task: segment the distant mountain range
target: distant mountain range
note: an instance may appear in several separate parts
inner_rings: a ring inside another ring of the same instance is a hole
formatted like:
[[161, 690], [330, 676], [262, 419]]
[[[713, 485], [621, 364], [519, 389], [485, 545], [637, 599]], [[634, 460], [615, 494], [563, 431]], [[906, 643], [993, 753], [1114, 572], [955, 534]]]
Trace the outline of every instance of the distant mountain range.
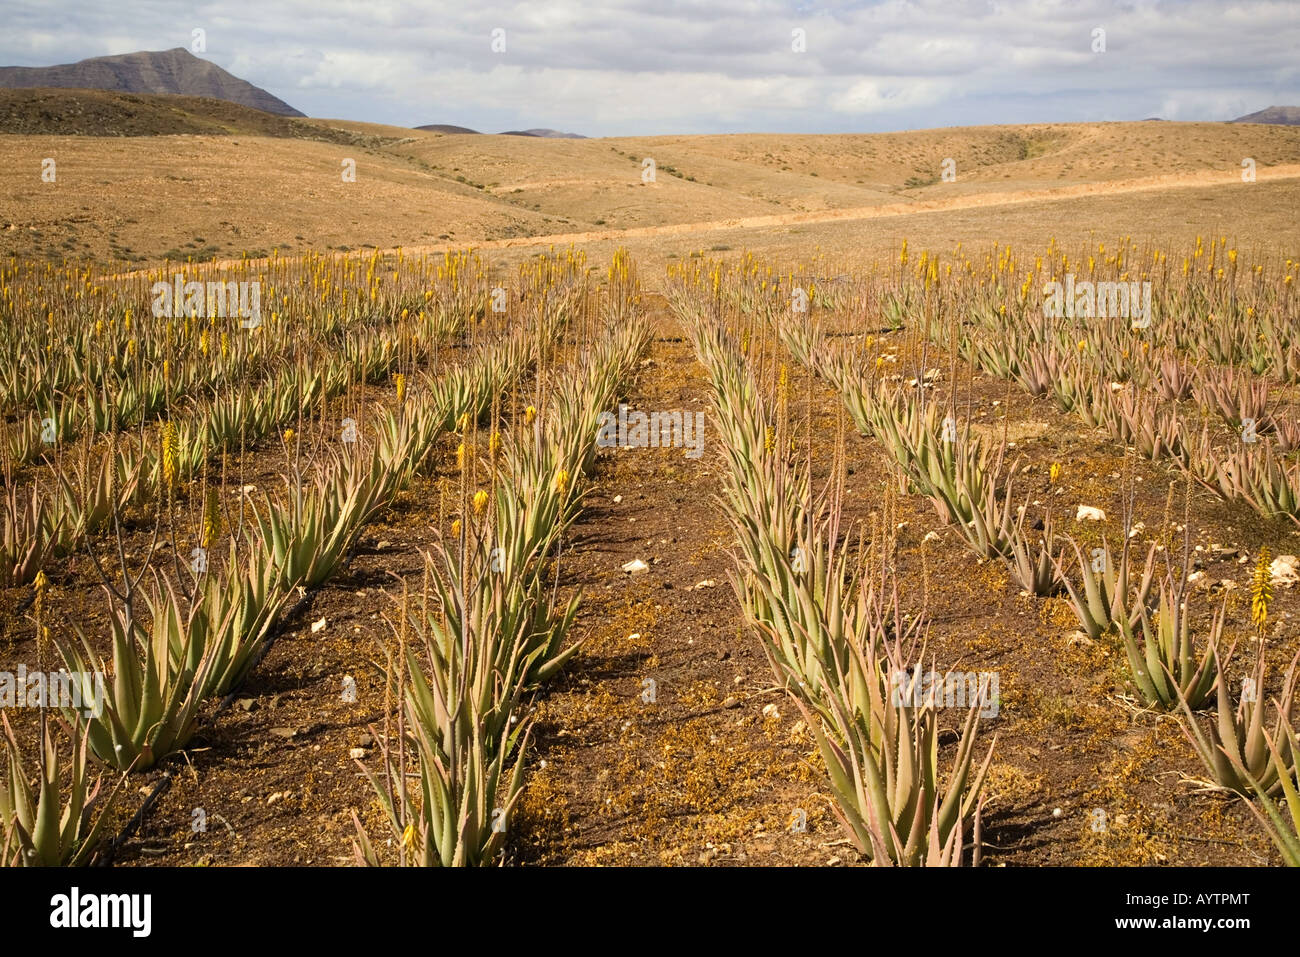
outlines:
[[134, 53], [86, 59], [72, 64], [43, 67], [0, 67], [0, 89], [61, 88], [90, 89], [139, 94], [176, 94], [219, 99], [281, 116], [302, 117], [306, 115], [271, 94], [231, 74], [210, 62], [195, 56], [184, 47], [164, 51]]
[[[588, 138], [579, 134], [563, 132], [546, 128], [533, 128], [535, 129], [505, 131], [499, 135], [508, 135], [544, 138], [580, 139]], [[481, 135], [480, 131], [460, 126], [445, 124], [429, 124], [413, 127], [418, 130], [436, 132], [448, 134], [464, 134]]]
[[1229, 121], [1235, 123], [1258, 123], [1280, 125], [1300, 125], [1300, 107], [1292, 106], [1271, 106], [1266, 109]]

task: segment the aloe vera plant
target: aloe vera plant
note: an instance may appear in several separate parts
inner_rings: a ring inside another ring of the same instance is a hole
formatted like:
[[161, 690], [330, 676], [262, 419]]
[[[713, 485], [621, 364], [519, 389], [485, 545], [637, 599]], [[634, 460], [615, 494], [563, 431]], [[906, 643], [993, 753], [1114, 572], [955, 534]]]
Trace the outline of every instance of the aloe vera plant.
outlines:
[[181, 598], [168, 580], [163, 588], [145, 596], [151, 606], [153, 639], [171, 649], [171, 668], [197, 674], [206, 657], [213, 659], [206, 672], [207, 680], [197, 691], [203, 697], [224, 695], [243, 682], [289, 593], [279, 587], [275, 567], [256, 551], [251, 551], [245, 564], [232, 542], [226, 567], [202, 575], [193, 599]]
[[1226, 609], [1222, 606], [1215, 615], [1203, 650], [1198, 658], [1191, 634], [1185, 593], [1167, 579], [1161, 584], [1159, 606], [1154, 623], [1144, 604], [1138, 603], [1142, 640], [1137, 639], [1128, 614], [1120, 613], [1116, 617], [1129, 665], [1129, 677], [1145, 705], [1167, 711], [1178, 708], [1181, 703], [1194, 710], [1203, 706], [1214, 687], [1220, 669], [1215, 650], [1221, 637]]
[[[84, 720], [85, 733], [96, 757], [121, 771], [144, 771], [186, 745], [194, 732], [205, 688], [211, 687], [217, 660], [210, 648], [193, 667], [187, 666], [192, 631], [187, 620], [181, 625], [185, 643], [176, 651], [169, 644], [169, 628], [157, 628], [148, 633], [137, 621], [130, 606], [110, 597], [109, 622], [113, 642], [112, 669], [96, 655], [84, 633], [80, 634], [81, 649], [69, 643], [57, 642], [69, 671], [75, 674], [111, 673], [113, 680], [106, 688], [101, 711]], [[164, 601], [156, 586], [149, 602], [158, 608]], [[68, 711], [68, 720], [76, 720], [75, 712]]]
[[1144, 608], [1154, 579], [1156, 550], [1154, 544], [1150, 548], [1140, 579], [1135, 584], [1131, 583], [1130, 540], [1126, 538], [1119, 561], [1115, 562], [1107, 545], [1093, 549], [1091, 560], [1085, 557], [1078, 543], [1072, 539], [1068, 540], [1075, 554], [1080, 577], [1078, 586], [1065, 571], [1065, 551], [1053, 562], [1066, 589], [1070, 606], [1079, 621], [1081, 628], [1089, 638], [1097, 639], [1123, 618], [1131, 629], [1140, 614], [1135, 609]]
[[[399, 851], [399, 863], [411, 866], [479, 866], [494, 863], [505, 842], [510, 817], [523, 791], [523, 774], [529, 724], [522, 721], [512, 732], [493, 741], [467, 697], [455, 697], [457, 691], [413, 669], [403, 705], [408, 733], [406, 740], [414, 750], [420, 786], [412, 790], [403, 773], [405, 765], [394, 743], [381, 743], [385, 774], [384, 780], [362, 766], [377, 794]], [[383, 862], [354, 811], [357, 836], [355, 851], [359, 864], [377, 867]], [[517, 684], [502, 704], [514, 709], [520, 689]]]
[[1231, 367], [1204, 367], [1193, 383], [1193, 392], [1201, 403], [1218, 412], [1231, 428], [1240, 429], [1246, 420], [1253, 422], [1257, 431], [1261, 433], [1268, 431], [1271, 426], [1267, 412], [1268, 390], [1267, 383], [1257, 378], [1251, 378]]
[[92, 863], [99, 848], [101, 832], [116, 799], [117, 787], [103, 794], [103, 778], [91, 778], [87, 750], [88, 740], [82, 736], [76, 724], [62, 726], [70, 744], [71, 760], [65, 764], [68, 774], [66, 785], [62, 781], [65, 762], [45, 720], [41, 724], [43, 758], [38, 769], [38, 781], [34, 789], [22, 759], [21, 749], [6, 716], [2, 716], [8, 779], [0, 788], [0, 866], [32, 866], [55, 867], [80, 866]]
[[[1293, 774], [1300, 752], [1291, 749], [1291, 737], [1285, 732], [1292, 719], [1295, 700], [1298, 656], [1287, 672], [1280, 698], [1274, 702], [1275, 715], [1271, 730], [1265, 727], [1263, 693], [1265, 677], [1265, 657], [1260, 647], [1253, 675], [1244, 682], [1237, 707], [1233, 709], [1228, 679], [1233, 650], [1229, 650], [1220, 665], [1217, 687], [1217, 710], [1207, 734], [1193, 712], [1195, 707], [1180, 693], [1178, 702], [1184, 718], [1184, 730], [1215, 785], [1249, 797], [1255, 792], [1275, 797], [1283, 787], [1282, 777]], [[1280, 742], [1275, 752], [1269, 741]]]
[[9, 480], [3, 495], [0, 514], [0, 586], [11, 587], [31, 582], [59, 545], [64, 526], [63, 518], [54, 518], [51, 503], [35, 482], [23, 499], [16, 484]]
[[1041, 531], [1025, 528], [1029, 512], [1027, 504], [1020, 507], [1018, 515], [1007, 536], [1006, 561], [1014, 577], [1024, 591], [1031, 595], [1046, 597], [1058, 594], [1065, 586], [1053, 557], [1055, 553], [1055, 535], [1050, 511], [1044, 512]]
[[[934, 700], [925, 700], [919, 708], [895, 699], [893, 677], [904, 672], [903, 660], [894, 649], [880, 655], [870, 646], [855, 646], [839, 672], [826, 678], [823, 689], [833, 715], [827, 726], [804, 709], [828, 770], [836, 801], [836, 811], [858, 850], [878, 865], [926, 866], [957, 865], [962, 862], [962, 836], [965, 824], [973, 825], [976, 849], [974, 863], [978, 864], [980, 793], [992, 760], [995, 743], [991, 745], [982, 763], [976, 764], [975, 745], [979, 715], [978, 701], [968, 709], [948, 775], [942, 778], [938, 756], [938, 717]], [[863, 687], [867, 699], [857, 697]]]
[[1300, 460], [1288, 461], [1274, 451], [1272, 444], [1261, 441], [1235, 450], [1216, 463], [1210, 458], [1216, 481], [1210, 487], [1228, 499], [1242, 499], [1261, 515], [1269, 518], [1283, 516], [1300, 526]]
[[1300, 752], [1300, 736], [1289, 723], [1284, 723], [1276, 736], [1266, 736], [1266, 743], [1273, 761], [1272, 770], [1276, 774], [1282, 798], [1281, 807], [1269, 794], [1261, 781], [1257, 780], [1243, 764], [1235, 769], [1246, 778], [1258, 800], [1259, 807], [1253, 802], [1247, 802], [1249, 807], [1279, 851], [1285, 864], [1290, 867], [1300, 867], [1300, 764], [1294, 759]]

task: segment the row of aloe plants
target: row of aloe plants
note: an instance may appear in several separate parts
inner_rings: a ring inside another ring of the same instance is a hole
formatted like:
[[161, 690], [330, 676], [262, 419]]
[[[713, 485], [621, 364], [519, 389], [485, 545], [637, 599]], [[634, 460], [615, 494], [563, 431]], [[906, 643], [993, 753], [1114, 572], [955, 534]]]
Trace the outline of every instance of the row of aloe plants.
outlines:
[[861, 546], [855, 555], [840, 533], [842, 478], [834, 478], [821, 494], [811, 492], [811, 462], [792, 458], [785, 395], [773, 398], [760, 390], [742, 349], [698, 293], [682, 282], [674, 290], [674, 307], [710, 376], [719, 432], [727, 457], [722, 502], [733, 528], [738, 548], [732, 584], [748, 623], [758, 633], [776, 678], [806, 715], [828, 772], [837, 815], [855, 847], [877, 865], [955, 865], [978, 862], [980, 793], [992, 758], [992, 745], [982, 762], [976, 756], [978, 705], [967, 711], [946, 781], [939, 766], [939, 703], [929, 697], [919, 704], [898, 693], [898, 677], [923, 661], [924, 616], [906, 618], [882, 565], [878, 573], [870, 571]]
[[[426, 554], [424, 579], [418, 596], [403, 590], [386, 669], [386, 685], [399, 703], [395, 720], [381, 734], [382, 767], [377, 772], [362, 765], [375, 791], [389, 837], [386, 845], [373, 840], [358, 817], [355, 849], [358, 863], [375, 866], [389, 861], [404, 866], [478, 866], [500, 862], [514, 812], [523, 792], [527, 748], [532, 722], [527, 703], [535, 688], [560, 669], [580, 645], [567, 642], [580, 599], [560, 600], [555, 592], [563, 536], [577, 516], [594, 461], [600, 412], [614, 404], [648, 342], [648, 329], [634, 302], [615, 289], [603, 336], [545, 383], [542, 412], [527, 415], [521, 428], [504, 436], [493, 428], [488, 443], [488, 488], [469, 493], [451, 535]], [[476, 463], [462, 461], [462, 472]]]

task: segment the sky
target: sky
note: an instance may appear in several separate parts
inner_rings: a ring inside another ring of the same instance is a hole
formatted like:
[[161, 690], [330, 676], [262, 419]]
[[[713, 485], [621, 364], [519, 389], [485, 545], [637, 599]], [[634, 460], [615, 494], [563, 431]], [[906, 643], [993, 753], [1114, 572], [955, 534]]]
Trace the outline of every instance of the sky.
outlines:
[[448, 122], [486, 132], [545, 127], [595, 136], [762, 132], [823, 133], [883, 131], [983, 124], [1125, 120], [1226, 120], [1273, 105], [1300, 105], [1300, 2], [1294, 0], [1224, 2], [1137, 0], [1024, 0], [813, 2], [778, 0], [568, 0], [504, 3], [491, 0], [284, 0], [197, 2], [177, 0], [0, 0], [0, 65], [41, 66], [104, 55], [194, 46], [194, 30], [203, 30], [203, 57], [313, 116], [407, 125]]

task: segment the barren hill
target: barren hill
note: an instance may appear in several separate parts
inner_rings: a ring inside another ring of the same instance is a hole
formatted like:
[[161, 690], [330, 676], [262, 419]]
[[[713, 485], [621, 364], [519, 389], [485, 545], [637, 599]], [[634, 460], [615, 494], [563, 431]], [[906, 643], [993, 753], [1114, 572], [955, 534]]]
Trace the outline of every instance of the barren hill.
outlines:
[[75, 63], [44, 67], [0, 67], [0, 89], [61, 88], [93, 89], [128, 93], [179, 94], [220, 99], [276, 115], [298, 117], [305, 115], [280, 99], [182, 48], [176, 48], [166, 51], [133, 53], [86, 59]]
[[[454, 135], [346, 121], [266, 118], [293, 131], [117, 138], [57, 135], [0, 136], [0, 141], [0, 254], [142, 263], [163, 258], [209, 260], [270, 253], [402, 246], [582, 242], [637, 243], [681, 255], [700, 248], [737, 248], [814, 234], [839, 237], [845, 250], [934, 233], [948, 246], [953, 236], [1051, 235], [1071, 216], [1102, 230], [1109, 242], [1126, 234], [1222, 231], [1220, 200], [1251, 209], [1250, 225], [1294, 237], [1300, 127], [1217, 123], [1097, 123], [955, 128], [881, 134], [680, 136], [597, 139]], [[1243, 185], [1241, 157], [1257, 161], [1259, 183]], [[42, 181], [41, 158], [57, 159], [57, 182]], [[993, 220], [1029, 224], [989, 234]], [[1169, 198], [1161, 214], [1151, 213], [1156, 193]]]
[[39, 88], [31, 89], [0, 89], [0, 134], [91, 136], [227, 135], [233, 134], [351, 141], [353, 137], [299, 119], [268, 113], [219, 99], [169, 94], [135, 94], [86, 89]]
[[1286, 125], [1300, 125], [1300, 107], [1290, 106], [1271, 106], [1263, 110], [1240, 117], [1230, 122], [1237, 123], [1252, 123]]

